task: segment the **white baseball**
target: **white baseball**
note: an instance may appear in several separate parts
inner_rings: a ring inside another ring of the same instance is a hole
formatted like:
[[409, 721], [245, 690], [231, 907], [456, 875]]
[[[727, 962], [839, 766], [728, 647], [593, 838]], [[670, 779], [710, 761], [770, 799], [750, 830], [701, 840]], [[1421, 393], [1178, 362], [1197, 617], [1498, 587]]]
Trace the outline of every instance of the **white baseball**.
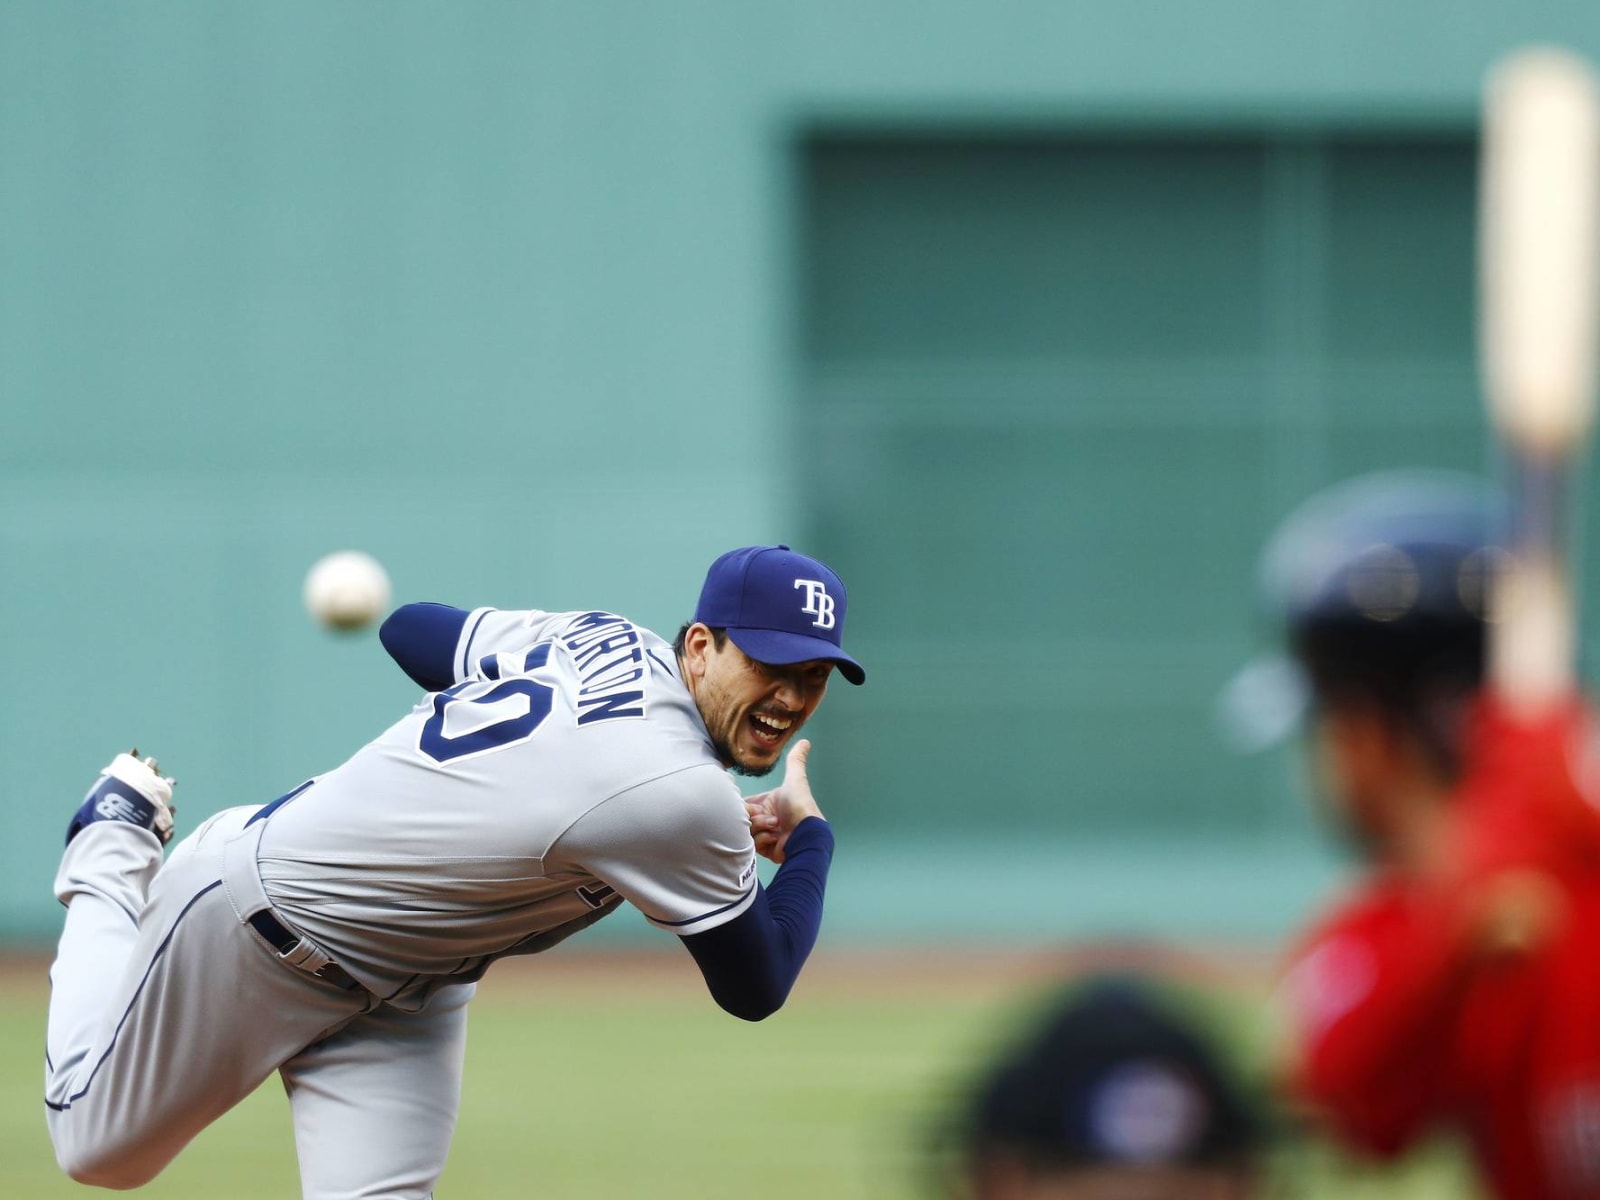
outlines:
[[304, 581], [303, 594], [307, 609], [317, 621], [330, 628], [341, 630], [360, 629], [387, 611], [391, 596], [391, 586], [387, 572], [375, 558], [361, 551], [340, 551], [325, 556], [313, 564]]

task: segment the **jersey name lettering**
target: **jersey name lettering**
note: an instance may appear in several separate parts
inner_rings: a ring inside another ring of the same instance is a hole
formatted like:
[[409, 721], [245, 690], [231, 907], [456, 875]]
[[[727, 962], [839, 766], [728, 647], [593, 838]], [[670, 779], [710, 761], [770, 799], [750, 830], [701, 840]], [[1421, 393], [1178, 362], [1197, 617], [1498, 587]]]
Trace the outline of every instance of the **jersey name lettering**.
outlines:
[[560, 635], [561, 643], [568, 652], [579, 674], [580, 687], [577, 698], [577, 724], [581, 726], [604, 720], [623, 718], [644, 718], [645, 693], [642, 687], [630, 687], [644, 678], [646, 670], [640, 636], [636, 628], [624, 618], [606, 612], [588, 612], [575, 617]]

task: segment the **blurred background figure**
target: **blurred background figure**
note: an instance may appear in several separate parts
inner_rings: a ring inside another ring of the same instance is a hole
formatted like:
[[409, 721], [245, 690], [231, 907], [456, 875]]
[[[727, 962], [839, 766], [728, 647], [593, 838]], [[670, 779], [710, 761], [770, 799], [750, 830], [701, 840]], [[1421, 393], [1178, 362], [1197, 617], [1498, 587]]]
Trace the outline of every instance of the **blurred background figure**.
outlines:
[[1395, 473], [1356, 479], [1313, 498], [1287, 520], [1265, 553], [1265, 584], [1310, 705], [1306, 732], [1322, 799], [1368, 865], [1365, 875], [1301, 939], [1282, 992], [1292, 1028], [1291, 1089], [1349, 1146], [1389, 1157], [1445, 1125], [1469, 1139], [1480, 1171], [1494, 1194], [1521, 1199], [1600, 1196], [1600, 975], [1600, 868], [1593, 810], [1578, 792], [1571, 771], [1591, 735], [1576, 698], [1547, 722], [1514, 721], [1482, 687], [1486, 641], [1485, 598], [1499, 552], [1499, 504], [1487, 486], [1465, 475]]
[[1207, 1031], [1151, 981], [1131, 976], [1104, 976], [1070, 990], [1036, 1030], [995, 1064], [973, 1097], [949, 1182], [951, 1194], [971, 1200], [1238, 1200], [1257, 1195], [1266, 1138], [1262, 1116]]

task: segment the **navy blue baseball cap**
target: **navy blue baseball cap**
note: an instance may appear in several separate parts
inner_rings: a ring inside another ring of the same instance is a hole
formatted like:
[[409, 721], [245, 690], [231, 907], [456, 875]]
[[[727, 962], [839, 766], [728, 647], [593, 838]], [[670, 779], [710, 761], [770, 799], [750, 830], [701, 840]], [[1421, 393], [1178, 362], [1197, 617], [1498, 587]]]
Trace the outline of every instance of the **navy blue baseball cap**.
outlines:
[[709, 568], [693, 620], [726, 631], [733, 643], [755, 661], [777, 665], [819, 660], [831, 661], [847, 681], [858, 686], [865, 680], [865, 669], [841, 647], [848, 598], [842, 580], [827, 566], [784, 545], [742, 547], [721, 555]]

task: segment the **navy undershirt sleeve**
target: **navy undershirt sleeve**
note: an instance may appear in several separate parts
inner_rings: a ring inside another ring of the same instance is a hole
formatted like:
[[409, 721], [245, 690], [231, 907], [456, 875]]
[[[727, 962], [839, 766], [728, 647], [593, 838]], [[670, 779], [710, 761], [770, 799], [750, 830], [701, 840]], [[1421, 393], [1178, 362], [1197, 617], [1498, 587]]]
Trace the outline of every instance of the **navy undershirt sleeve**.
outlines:
[[696, 961], [716, 1002], [726, 1011], [745, 1020], [759, 1021], [781, 1008], [814, 945], [821, 921], [826, 883], [834, 846], [832, 830], [825, 820], [811, 816], [794, 828], [785, 847], [785, 858], [767, 889], [759, 885], [753, 904], [738, 917], [714, 929], [681, 939]]
[[455, 651], [469, 612], [452, 606], [429, 602], [406, 604], [391, 614], [380, 627], [379, 638], [386, 651], [412, 680], [427, 691], [440, 691], [453, 685]]

